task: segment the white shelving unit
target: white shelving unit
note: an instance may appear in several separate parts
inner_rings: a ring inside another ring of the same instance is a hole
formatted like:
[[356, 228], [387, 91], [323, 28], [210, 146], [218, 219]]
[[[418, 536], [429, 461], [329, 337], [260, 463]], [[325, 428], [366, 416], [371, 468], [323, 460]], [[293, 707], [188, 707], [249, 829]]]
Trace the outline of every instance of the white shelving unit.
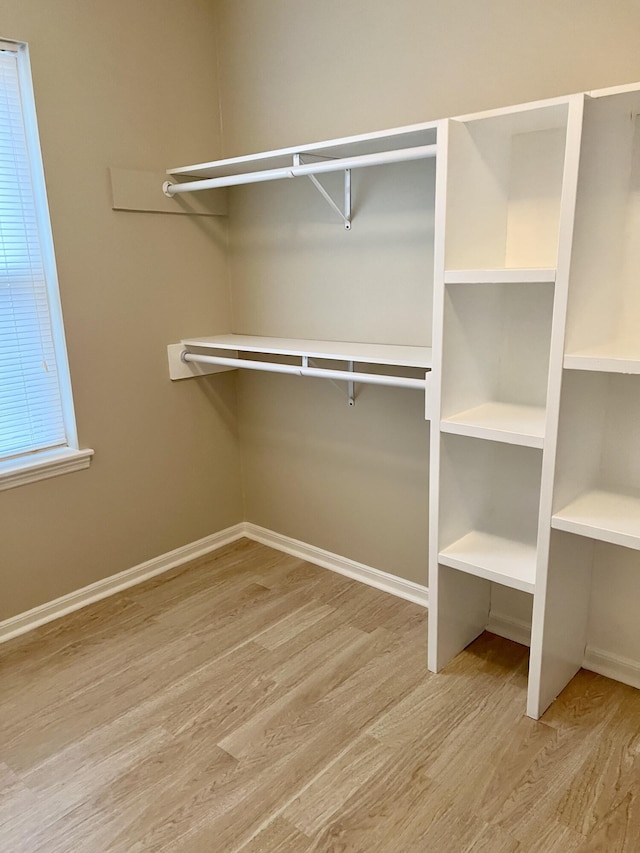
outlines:
[[172, 193], [307, 175], [316, 180], [325, 171], [345, 170], [345, 208], [327, 199], [350, 226], [349, 169], [434, 156], [437, 141], [434, 266], [433, 348], [229, 335], [188, 338], [170, 348], [173, 368], [181, 377], [208, 370], [246, 368], [395, 384], [429, 390], [428, 414], [432, 421], [430, 454], [429, 633], [428, 666], [436, 672], [488, 626], [494, 584], [530, 595], [533, 608], [527, 713], [537, 719], [581, 666], [584, 654], [593, 556], [612, 545], [640, 551], [640, 287], [640, 172], [640, 84], [550, 100], [394, 130], [173, 169], [171, 176], [196, 182], [169, 187]]
[[537, 718], [580, 666], [571, 650], [569, 665], [550, 667], [545, 663], [557, 656], [558, 614], [547, 604], [553, 479], [562, 367], [564, 325], [582, 117], [582, 95], [450, 120], [440, 138], [437, 185], [432, 404], [431, 465], [429, 668], [437, 671], [488, 625], [493, 583], [533, 595], [534, 616], [527, 712]]

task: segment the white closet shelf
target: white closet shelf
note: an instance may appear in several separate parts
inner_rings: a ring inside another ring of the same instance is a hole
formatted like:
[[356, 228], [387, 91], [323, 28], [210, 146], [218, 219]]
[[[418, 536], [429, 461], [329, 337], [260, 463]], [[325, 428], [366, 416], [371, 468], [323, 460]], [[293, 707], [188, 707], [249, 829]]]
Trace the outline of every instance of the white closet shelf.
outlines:
[[[430, 386], [431, 348], [421, 347], [294, 339], [230, 334], [226, 335], [185, 339], [179, 344], [168, 345], [170, 379], [176, 380], [239, 368], [258, 371], [334, 380], [347, 383], [349, 405], [355, 405], [355, 383], [414, 389], [427, 393]], [[356, 372], [355, 364], [421, 370], [422, 376], [406, 375], [373, 370]], [[317, 365], [313, 360], [344, 363], [336, 367], [332, 365]], [[282, 357], [299, 358], [299, 363], [273, 360]], [[245, 357], [252, 353], [272, 357], [253, 359]]]
[[441, 564], [509, 587], [530, 593], [534, 593], [536, 566], [536, 548], [531, 545], [497, 536], [480, 531], [473, 530], [440, 552], [438, 560]]
[[598, 540], [635, 549], [640, 551], [640, 497], [603, 490], [591, 490], [581, 495], [552, 517], [552, 528]]
[[446, 433], [450, 433], [535, 448], [543, 448], [546, 412], [544, 407], [518, 405], [500, 402], [487, 402], [441, 420], [441, 430]]
[[605, 372], [613, 372], [631, 374], [640, 374], [640, 343], [636, 340], [617, 340], [564, 355], [564, 368], [571, 369]]
[[403, 150], [435, 144], [437, 134], [437, 122], [429, 122], [353, 136], [273, 150], [226, 159], [173, 168], [166, 171], [171, 175], [202, 178], [214, 178], [245, 174], [251, 172], [284, 168], [289, 166], [294, 155], [310, 155], [319, 158], [342, 159], [396, 151], [400, 154]]
[[502, 268], [500, 269], [453, 269], [445, 271], [444, 278], [445, 284], [505, 284], [528, 283], [534, 284], [547, 283], [554, 283], [556, 278], [556, 268]]
[[432, 362], [431, 348], [427, 347], [330, 341], [230, 334], [210, 337], [186, 338], [181, 342], [184, 346], [215, 350], [224, 350], [285, 356], [303, 357], [396, 367], [412, 367], [430, 370]]

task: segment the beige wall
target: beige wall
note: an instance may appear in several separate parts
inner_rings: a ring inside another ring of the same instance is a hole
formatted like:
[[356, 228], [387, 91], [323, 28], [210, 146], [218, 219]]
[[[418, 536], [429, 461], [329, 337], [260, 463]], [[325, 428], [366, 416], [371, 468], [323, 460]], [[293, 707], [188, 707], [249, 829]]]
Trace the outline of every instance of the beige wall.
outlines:
[[165, 346], [185, 335], [227, 330], [230, 322], [226, 260], [226, 219], [112, 212], [107, 167], [152, 170], [215, 157], [219, 151], [214, 9], [206, 0], [55, 0], [4, 0], [0, 7], [0, 36], [29, 42], [81, 446], [96, 450], [90, 470], [0, 492], [0, 620], [241, 521], [234, 378], [230, 373], [203, 381], [169, 382]]
[[[640, 79], [637, 35], [640, 30], [640, 5], [630, 0], [449, 0], [322, 0], [219, 0], [223, 145], [226, 156], [388, 127]], [[420, 343], [430, 340], [430, 165], [394, 166], [355, 177], [353, 230], [347, 234], [308, 182], [289, 181], [233, 190], [231, 214], [231, 263], [234, 331], [249, 333]], [[247, 519], [414, 581], [426, 583], [427, 469], [428, 433], [415, 392], [364, 388], [354, 410], [348, 409], [338, 390], [319, 381], [244, 375], [240, 381], [240, 416]], [[529, 603], [498, 598], [501, 608], [526, 619]]]
[[[431, 334], [434, 163], [426, 163], [353, 171], [354, 225], [349, 233], [309, 181], [285, 181], [234, 191], [231, 202], [231, 255], [235, 331], [295, 337], [429, 345]], [[416, 582], [426, 583], [428, 460], [428, 425], [424, 418], [424, 395], [418, 391], [357, 385], [355, 407], [348, 407], [345, 385], [335, 386], [323, 380], [240, 375], [240, 419], [247, 520]], [[339, 199], [340, 177], [325, 182]]]
[[636, 0], [395, 0], [321, 0], [218, 0], [221, 12], [221, 68], [224, 144], [228, 155], [374, 130], [640, 79], [640, 59], [635, 43], [640, 24], [640, 6]]

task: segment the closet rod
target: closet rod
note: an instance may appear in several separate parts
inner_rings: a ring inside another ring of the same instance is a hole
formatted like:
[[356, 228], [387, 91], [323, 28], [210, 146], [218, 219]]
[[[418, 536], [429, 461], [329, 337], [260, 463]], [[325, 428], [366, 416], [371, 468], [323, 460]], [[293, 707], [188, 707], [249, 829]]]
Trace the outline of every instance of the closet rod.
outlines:
[[181, 357], [184, 362], [192, 362], [227, 366], [234, 368], [244, 368], [268, 372], [284, 373], [295, 375], [373, 384], [426, 390], [427, 379], [412, 378], [388, 375], [361, 373], [343, 370], [318, 368], [269, 362], [255, 361], [230, 357], [202, 355], [184, 351]]
[[163, 192], [170, 197], [176, 194], [237, 185], [333, 172], [385, 164], [436, 157], [437, 143], [403, 149], [340, 158], [305, 164], [293, 165], [280, 168], [180, 183], [164, 182]]

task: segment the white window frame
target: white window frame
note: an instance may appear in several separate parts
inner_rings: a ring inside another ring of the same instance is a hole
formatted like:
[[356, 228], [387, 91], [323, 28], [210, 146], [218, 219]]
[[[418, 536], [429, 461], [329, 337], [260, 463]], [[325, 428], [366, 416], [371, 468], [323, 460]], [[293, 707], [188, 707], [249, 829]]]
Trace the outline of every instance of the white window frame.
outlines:
[[26, 43], [0, 38], [0, 50], [16, 53], [23, 114], [35, 202], [37, 220], [49, 307], [50, 322], [57, 365], [60, 396], [67, 444], [49, 449], [41, 449], [0, 460], [0, 490], [83, 469], [89, 466], [93, 450], [79, 448], [70, 376], [59, 291], [52, 234], [37, 123], [28, 47]]

